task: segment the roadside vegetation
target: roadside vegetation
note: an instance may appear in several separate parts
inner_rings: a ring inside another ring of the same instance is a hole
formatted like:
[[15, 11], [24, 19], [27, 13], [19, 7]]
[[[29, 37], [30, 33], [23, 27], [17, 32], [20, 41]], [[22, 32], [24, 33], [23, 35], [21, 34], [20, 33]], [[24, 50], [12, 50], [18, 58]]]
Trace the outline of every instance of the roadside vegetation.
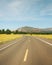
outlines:
[[48, 39], [52, 39], [52, 34], [48, 35], [47, 34], [43, 35], [44, 34], [41, 34], [37, 35], [32, 35], [35, 36]]
[[22, 35], [17, 34], [19, 35], [10, 34], [6, 35], [8, 34], [0, 34], [0, 44], [5, 42], [8, 41], [18, 38], [22, 37]]

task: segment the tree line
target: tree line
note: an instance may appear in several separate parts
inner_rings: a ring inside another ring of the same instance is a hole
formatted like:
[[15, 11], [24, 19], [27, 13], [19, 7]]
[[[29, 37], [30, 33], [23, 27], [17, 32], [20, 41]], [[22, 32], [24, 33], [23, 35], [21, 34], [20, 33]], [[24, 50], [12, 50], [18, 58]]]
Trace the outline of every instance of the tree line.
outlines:
[[7, 29], [8, 30], [3, 29], [1, 31], [0, 29], [0, 34], [11, 34], [13, 32], [11, 30]]
[[11, 33], [16, 34], [32, 34], [30, 35], [35, 34], [52, 34], [52, 31], [43, 32], [45, 31], [41, 32], [22, 32], [17, 30], [13, 31], [9, 30], [11, 29], [4, 30], [6, 29], [2, 29], [1, 31], [0, 29], [0, 34], [13, 34]]
[[0, 34], [13, 34], [11, 33], [16, 34], [28, 34], [25, 32], [19, 32], [18, 30], [12, 31], [10, 29], [4, 30], [6, 29], [2, 29], [1, 31], [0, 29]]

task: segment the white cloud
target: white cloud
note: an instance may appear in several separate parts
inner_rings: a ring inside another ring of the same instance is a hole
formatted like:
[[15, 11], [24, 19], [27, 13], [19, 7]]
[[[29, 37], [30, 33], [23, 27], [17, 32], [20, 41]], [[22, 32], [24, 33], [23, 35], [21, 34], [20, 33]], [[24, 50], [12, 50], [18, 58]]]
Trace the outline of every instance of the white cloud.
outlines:
[[0, 17], [3, 17], [4, 15], [1, 11], [0, 13]]
[[43, 8], [40, 12], [41, 17], [42, 16], [47, 15], [52, 15], [52, 4], [48, 4], [50, 5], [45, 6], [45, 8]]
[[7, 15], [11, 16], [15, 16], [18, 15], [20, 10], [19, 11], [20, 6], [23, 6], [20, 4], [23, 4], [19, 1], [14, 2], [8, 3], [8, 4], [6, 8], [6, 9], [9, 14]]
[[27, 13], [28, 10], [29, 12], [29, 7], [30, 9], [29, 4], [26, 3], [28, 2], [20, 1], [13, 1], [9, 3], [8, 3], [5, 8], [6, 12], [5, 11], [6, 16], [14, 17], [18, 16], [16, 17], [22, 16]]
[[[7, 15], [10, 16], [21, 16], [22, 14], [22, 16], [28, 12], [33, 10], [30, 9], [33, 7], [31, 4], [35, 4], [39, 1], [41, 0], [14, 0], [10, 2], [6, 5], [5, 9], [6, 11], [6, 17]], [[35, 7], [34, 10], [36, 9]], [[27, 15], [28, 15], [28, 14], [27, 13]]]
[[[3, 14], [0, 14], [0, 17], [3, 16], [3, 19], [8, 20], [6, 19], [11, 20], [20, 20], [18, 21], [23, 20], [40, 20], [40, 18], [35, 17], [31, 17], [37, 15], [37, 9], [39, 11], [40, 8], [38, 8], [39, 6], [38, 7], [37, 3], [41, 4], [38, 2], [43, 0], [12, 0], [9, 2], [5, 2], [3, 5], [3, 9], [2, 10]], [[44, 10], [43, 8], [40, 12], [40, 15], [45, 15], [47, 13], [48, 9], [50, 10], [52, 8], [50, 6], [50, 9], [48, 8], [47, 7], [47, 5]], [[42, 3], [40, 6], [41, 8]], [[46, 11], [46, 7], [47, 9]], [[3, 15], [4, 13], [4, 17]], [[5, 3], [6, 3], [6, 4], [5, 5]], [[0, 6], [1, 6], [1, 5], [0, 4]], [[49, 14], [50, 14], [50, 13], [49, 12]]]
[[4, 15], [0, 13], [0, 17], [2, 17]]

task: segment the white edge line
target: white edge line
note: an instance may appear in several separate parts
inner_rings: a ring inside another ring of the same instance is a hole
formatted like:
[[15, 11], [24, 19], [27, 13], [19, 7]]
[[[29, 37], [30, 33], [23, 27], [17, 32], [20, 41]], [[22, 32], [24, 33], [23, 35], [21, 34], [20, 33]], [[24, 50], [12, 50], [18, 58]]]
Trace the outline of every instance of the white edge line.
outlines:
[[12, 45], [13, 45], [17, 42], [10, 44], [0, 49], [0, 51], [1, 51], [11, 46]]
[[26, 62], [28, 53], [28, 49], [27, 48], [25, 54], [24, 58], [24, 62]]
[[[13, 43], [6, 46], [2, 48], [0, 48], [0, 52], [1, 51], [15, 44], [16, 43], [18, 42], [16, 41], [17, 42], [13, 42]], [[19, 41], [22, 39], [18, 40]]]
[[35, 39], [37, 39], [51, 46], [52, 46], [52, 44], [42, 39], [38, 38]]
[[[2, 48], [0, 48], [0, 52], [1, 51], [15, 44], [16, 43], [18, 43], [16, 42], [18, 41], [14, 42]], [[18, 40], [19, 41], [22, 39]]]

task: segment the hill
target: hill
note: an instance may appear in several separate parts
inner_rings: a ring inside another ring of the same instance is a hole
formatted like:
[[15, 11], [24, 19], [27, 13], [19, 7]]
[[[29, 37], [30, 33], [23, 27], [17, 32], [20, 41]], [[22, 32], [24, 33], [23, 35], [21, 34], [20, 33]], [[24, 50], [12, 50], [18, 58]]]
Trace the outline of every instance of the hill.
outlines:
[[22, 27], [17, 29], [19, 31], [17, 32], [21, 32], [32, 33], [51, 33], [52, 32], [52, 28], [45, 28], [43, 29], [31, 27], [25, 26], [26, 27]]

